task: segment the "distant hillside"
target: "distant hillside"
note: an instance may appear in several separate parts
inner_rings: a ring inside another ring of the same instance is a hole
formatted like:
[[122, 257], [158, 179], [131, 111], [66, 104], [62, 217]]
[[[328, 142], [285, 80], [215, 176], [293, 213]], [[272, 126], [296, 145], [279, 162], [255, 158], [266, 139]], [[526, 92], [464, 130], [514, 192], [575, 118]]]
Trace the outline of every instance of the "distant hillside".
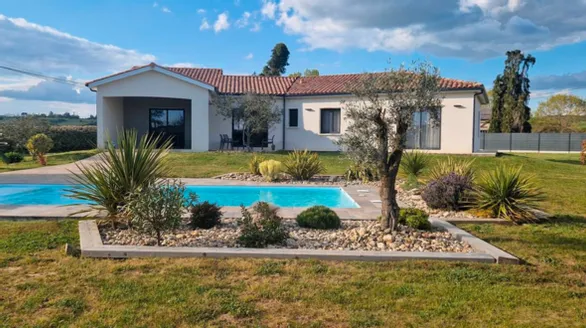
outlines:
[[[55, 126], [67, 125], [78, 126], [93, 126], [97, 125], [96, 117], [84, 118], [80, 118], [76, 116], [53, 116], [51, 117], [38, 115], [34, 115], [34, 116], [44, 120], [48, 121], [50, 125]], [[0, 123], [12, 120], [17, 118], [19, 116], [8, 116], [0, 115]]]

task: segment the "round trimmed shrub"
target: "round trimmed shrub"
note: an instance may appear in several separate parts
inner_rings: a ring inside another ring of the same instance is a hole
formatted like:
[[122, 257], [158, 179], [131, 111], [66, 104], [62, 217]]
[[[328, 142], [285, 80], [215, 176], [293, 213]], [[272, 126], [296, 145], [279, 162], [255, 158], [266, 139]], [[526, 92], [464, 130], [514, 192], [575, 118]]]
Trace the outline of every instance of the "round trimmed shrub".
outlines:
[[6, 164], [17, 163], [21, 162], [24, 160], [24, 156], [21, 153], [17, 152], [9, 152], [5, 153], [2, 159]]
[[427, 230], [431, 229], [431, 224], [428, 219], [429, 215], [425, 212], [419, 209], [413, 208], [409, 208], [405, 209], [401, 209], [399, 216], [399, 223], [415, 229], [423, 230]]
[[192, 206], [190, 210], [191, 214], [191, 219], [190, 224], [193, 229], [199, 228], [204, 229], [209, 229], [219, 224], [222, 216], [221, 208], [215, 204], [206, 201]]
[[319, 205], [311, 207], [305, 210], [297, 216], [296, 220], [299, 226], [302, 227], [317, 229], [335, 229], [339, 228], [341, 224], [340, 219], [336, 213], [328, 207]]

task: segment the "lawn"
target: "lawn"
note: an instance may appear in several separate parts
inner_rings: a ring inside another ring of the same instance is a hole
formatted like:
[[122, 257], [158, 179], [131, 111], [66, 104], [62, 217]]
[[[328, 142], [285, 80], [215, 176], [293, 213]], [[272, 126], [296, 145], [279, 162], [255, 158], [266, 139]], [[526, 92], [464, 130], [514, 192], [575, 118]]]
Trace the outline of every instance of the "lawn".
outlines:
[[[586, 166], [580, 165], [579, 154], [517, 154], [515, 155], [504, 155], [497, 157], [482, 157], [456, 156], [465, 159], [474, 159], [474, 165], [480, 173], [499, 165], [522, 166], [525, 173], [534, 175], [538, 185], [544, 188], [548, 199], [541, 204], [544, 210], [551, 213], [586, 215]], [[253, 154], [249, 153], [209, 152], [207, 153], [172, 153], [168, 155], [171, 163], [173, 177], [191, 177], [195, 178], [210, 177], [231, 172], [247, 172], [247, 164]], [[320, 157], [326, 166], [328, 174], [343, 174], [351, 163], [342, 155], [337, 153], [320, 153]], [[285, 160], [287, 154], [278, 152], [265, 155], [266, 159]], [[432, 155], [434, 160], [446, 159], [447, 155]]]
[[0, 222], [0, 327], [49, 327], [65, 326], [88, 327], [339, 327], [515, 327], [583, 327], [586, 319], [586, 223], [582, 219], [560, 218], [553, 223], [521, 226], [465, 225], [465, 229], [523, 258], [528, 264], [516, 266], [428, 262], [376, 263], [293, 260], [207, 259], [146, 259], [112, 260], [81, 259], [63, 255], [62, 248], [64, 242], [78, 243], [76, 221]]
[[[94, 155], [99, 152], [96, 150], [85, 150], [81, 151], [75, 151], [58, 153], [48, 154], [48, 166], [66, 164], [74, 162]], [[20, 163], [6, 164], [0, 160], [0, 173], [5, 172], [27, 169], [33, 168], [40, 167], [37, 161], [34, 161], [31, 156], [26, 156], [24, 160]]]

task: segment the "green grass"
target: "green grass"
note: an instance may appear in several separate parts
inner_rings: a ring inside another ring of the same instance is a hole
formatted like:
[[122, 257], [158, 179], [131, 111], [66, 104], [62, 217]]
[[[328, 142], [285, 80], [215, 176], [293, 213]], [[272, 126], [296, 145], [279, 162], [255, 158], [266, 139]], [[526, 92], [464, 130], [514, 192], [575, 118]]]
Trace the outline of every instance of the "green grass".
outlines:
[[548, 224], [519, 226], [467, 225], [463, 228], [521, 257], [528, 263], [520, 266], [429, 262], [372, 263], [293, 260], [231, 259], [156, 259], [102, 260], [66, 257], [60, 248], [64, 242], [77, 243], [76, 221], [0, 222], [0, 327], [40, 327], [65, 326], [88, 327], [360, 327], [534, 327], [537, 321], [540, 327], [583, 327], [586, 317], [586, 220], [567, 217]]
[[[567, 214], [586, 215], [586, 199], [584, 195], [586, 188], [586, 166], [581, 166], [579, 160], [579, 154], [519, 154], [517, 155], [504, 155], [497, 157], [483, 157], [455, 156], [466, 159], [474, 158], [474, 167], [481, 173], [498, 165], [522, 166], [524, 173], [535, 175], [537, 184], [544, 188], [547, 198], [541, 205], [546, 212]], [[231, 153], [209, 152], [207, 153], [169, 153], [173, 177], [187, 177], [198, 178], [209, 177], [232, 172], [246, 172], [248, 162], [254, 153]], [[338, 153], [320, 153], [320, 157], [324, 163], [328, 174], [343, 174], [351, 163], [344, 156]], [[266, 155], [267, 159], [272, 159], [284, 161], [287, 153], [271, 153]], [[434, 161], [445, 159], [446, 155], [433, 155], [432, 166]]]
[[[94, 155], [99, 152], [96, 150], [85, 150], [81, 151], [76, 151], [57, 153], [48, 154], [48, 166], [58, 165], [71, 163]], [[42, 167], [37, 161], [33, 161], [31, 156], [25, 156], [25, 160], [19, 163], [6, 164], [0, 160], [0, 173], [5, 172], [14, 171], [33, 168]]]

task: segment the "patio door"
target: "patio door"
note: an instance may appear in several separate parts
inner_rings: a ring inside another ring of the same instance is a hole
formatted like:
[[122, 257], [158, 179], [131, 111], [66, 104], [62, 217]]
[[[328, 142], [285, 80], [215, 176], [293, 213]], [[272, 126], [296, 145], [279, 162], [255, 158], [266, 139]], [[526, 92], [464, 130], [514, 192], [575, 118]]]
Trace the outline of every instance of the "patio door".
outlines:
[[149, 115], [149, 132], [152, 134], [156, 134], [161, 136], [163, 140], [171, 137], [173, 144], [173, 148], [178, 149], [185, 149], [185, 109], [163, 109], [151, 108]]
[[[242, 109], [234, 109], [232, 119], [232, 138], [234, 147], [244, 147], [246, 144], [246, 137], [244, 133], [244, 121], [242, 118]], [[263, 140], [268, 140], [268, 126], [267, 128], [257, 132], [251, 134], [250, 139], [251, 139], [250, 144], [251, 147], [260, 147]]]

